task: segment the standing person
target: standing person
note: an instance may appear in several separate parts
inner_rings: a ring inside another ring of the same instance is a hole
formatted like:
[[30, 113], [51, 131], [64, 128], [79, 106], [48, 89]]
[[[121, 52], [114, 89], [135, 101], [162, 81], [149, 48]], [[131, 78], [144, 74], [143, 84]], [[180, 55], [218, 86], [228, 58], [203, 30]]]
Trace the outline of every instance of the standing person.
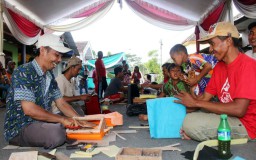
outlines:
[[[39, 37], [37, 45], [38, 51], [38, 55], [33, 61], [20, 66], [12, 73], [11, 85], [7, 97], [6, 110], [4, 126], [4, 135], [6, 140], [11, 144], [22, 146], [28, 146], [49, 148], [54, 148], [61, 145], [65, 142], [66, 138], [65, 126], [78, 126], [72, 118], [72, 117], [79, 116], [67, 102], [62, 98], [61, 93], [56, 82], [52, 71], [61, 61], [62, 52], [63, 54], [71, 50], [65, 47], [58, 36], [51, 34], [46, 34]], [[56, 114], [51, 113], [51, 104], [54, 100], [58, 108], [63, 112], [65, 116], [61, 116]]]
[[80, 94], [83, 94], [83, 89], [85, 89], [85, 93], [88, 94], [88, 84], [87, 80], [89, 72], [86, 65], [84, 65], [84, 69], [83, 74], [81, 77], [80, 81], [79, 85], [80, 83], [80, 88], [79, 86], [80, 90]]
[[[73, 56], [67, 61], [67, 64], [62, 73], [56, 79], [57, 83], [62, 95], [63, 95], [63, 99], [70, 104], [73, 108], [80, 116], [84, 116], [84, 112], [81, 105], [78, 103], [76, 102], [80, 101], [84, 101], [82, 103], [85, 101], [89, 100], [90, 96], [91, 95], [80, 95], [76, 96], [75, 93], [75, 85], [74, 80], [73, 78], [78, 76], [80, 69], [81, 71], [82, 65], [82, 60], [77, 57]], [[63, 114], [58, 108], [56, 105], [57, 104], [53, 102], [52, 107], [52, 112], [56, 114]]]
[[132, 74], [132, 79], [134, 84], [140, 84], [140, 80], [142, 76], [141, 75], [140, 70], [139, 72], [139, 67], [137, 66], [135, 66], [134, 71]]
[[[6, 97], [8, 90], [10, 86], [10, 81], [7, 76], [6, 74], [6, 70], [4, 68], [2, 64], [2, 62], [0, 62], [0, 82], [1, 98], [1, 102], [5, 103], [6, 101]], [[2, 103], [1, 104], [2, 106]]]
[[106, 79], [106, 69], [102, 59], [103, 57], [103, 53], [104, 52], [100, 51], [98, 53], [98, 58], [95, 63], [96, 70], [97, 74], [98, 82], [98, 94], [99, 98], [102, 98], [103, 92], [105, 92], [107, 87], [108, 87], [108, 85]]
[[191, 87], [195, 85], [197, 85], [196, 89], [194, 91], [196, 95], [199, 95], [203, 93], [206, 86], [210, 79], [212, 73], [212, 69], [213, 69], [217, 61], [212, 55], [200, 54], [192, 54], [188, 55], [186, 47], [181, 44], [176, 44], [176, 45], [172, 47], [170, 51], [170, 55], [176, 65], [182, 66], [183, 70], [186, 74], [186, 78], [182, 79]]
[[85, 84], [84, 82], [85, 93], [88, 94], [88, 82], [87, 78], [88, 80], [89, 71], [86, 65], [84, 65], [84, 80]]
[[[124, 61], [123, 59], [122, 64], [123, 69], [125, 66], [126, 64], [127, 66], [127, 63], [125, 59]], [[129, 67], [128, 66], [128, 68], [129, 68]]]
[[94, 90], [97, 94], [98, 92], [98, 81], [96, 69], [94, 69], [92, 75], [93, 82], [95, 87]]
[[[256, 91], [256, 83], [251, 83], [256, 81], [256, 61], [253, 59], [240, 52], [238, 48], [239, 44], [239, 33], [236, 27], [232, 24], [228, 22], [220, 22], [210, 27], [208, 35], [200, 40], [202, 42], [208, 42], [210, 45], [210, 53], [214, 55], [219, 62], [217, 64], [214, 69], [213, 74], [207, 86], [203, 95], [196, 98], [193, 98], [189, 93], [182, 92], [176, 96], [179, 100], [175, 101], [184, 105], [188, 108], [195, 107], [203, 110], [199, 112], [194, 112], [187, 114], [183, 123], [183, 135], [187, 138], [191, 138], [200, 141], [217, 138], [216, 132], [218, 127], [220, 114], [225, 114], [229, 115], [228, 121], [231, 128], [231, 138], [245, 138], [256, 139]], [[210, 102], [210, 100], [214, 95], [218, 96], [220, 102]], [[204, 112], [205, 109], [208, 112]]]
[[130, 72], [128, 64], [125, 64], [123, 67], [123, 74], [124, 76], [123, 81], [124, 85], [127, 85], [131, 83], [131, 70]]
[[248, 28], [249, 32], [248, 37], [249, 44], [251, 45], [252, 49], [253, 50], [246, 51], [248, 52], [244, 53], [251, 57], [255, 59], [256, 59], [256, 22], [251, 22], [253, 23], [249, 24]]
[[7, 65], [6, 75], [9, 81], [11, 80], [11, 76], [15, 68], [16, 63], [13, 61], [9, 61]]

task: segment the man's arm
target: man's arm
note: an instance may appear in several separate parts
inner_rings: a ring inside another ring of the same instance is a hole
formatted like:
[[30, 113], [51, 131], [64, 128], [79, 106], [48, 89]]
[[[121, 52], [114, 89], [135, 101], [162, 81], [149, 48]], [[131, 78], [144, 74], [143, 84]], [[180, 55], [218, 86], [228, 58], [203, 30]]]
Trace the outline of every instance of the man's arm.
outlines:
[[[198, 96], [194, 94], [194, 87], [192, 87], [191, 90], [191, 96], [195, 99], [203, 101], [210, 101], [210, 99], [214, 96], [208, 93], [209, 92], [204, 92], [204, 94]], [[193, 107], [188, 108], [187, 106], [187, 111], [186, 109], [187, 113], [188, 113], [196, 111], [201, 108]]]
[[157, 90], [162, 88], [163, 86], [163, 84], [143, 84], [140, 86], [144, 87], [142, 88], [149, 87]]
[[83, 101], [87, 100], [86, 101], [90, 99], [90, 95], [88, 94], [84, 94], [86, 95], [73, 96], [71, 97], [67, 96], [63, 96], [63, 99], [67, 102]]
[[55, 100], [55, 102], [57, 106], [63, 114], [67, 116], [68, 117], [79, 117], [80, 115], [76, 113], [77, 112], [73, 109], [74, 108], [70, 106], [63, 98], [58, 98], [60, 99]]
[[60, 123], [64, 125], [64, 126], [69, 125], [75, 125], [73, 120], [69, 118], [64, 117], [57, 114], [53, 114], [49, 112], [32, 102], [28, 101], [21, 101], [21, 104], [24, 114], [34, 119], [41, 121], [49, 122]]
[[198, 82], [209, 73], [212, 69], [212, 65], [211, 64], [207, 62], [207, 64], [206, 62], [203, 66], [203, 68], [198, 76], [196, 76], [198, 81]]
[[185, 92], [182, 92], [175, 96], [175, 97], [179, 99], [179, 100], [174, 101], [177, 103], [180, 103], [184, 105], [189, 108], [193, 108], [194, 107], [207, 110], [213, 113], [220, 114], [226, 114], [237, 117], [243, 117], [247, 110], [250, 100], [248, 99], [238, 98], [231, 102], [227, 103], [225, 103], [209, 102], [204, 100], [209, 100], [210, 97], [209, 96], [210, 94], [203, 99], [202, 100], [198, 99], [194, 99], [191, 95]]
[[203, 66], [203, 69], [201, 71], [199, 75], [195, 76], [195, 78], [191, 78], [183, 80], [188, 84], [188, 85], [193, 86], [199, 82], [200, 82], [200, 80], [208, 74], [208, 71], [209, 73], [212, 69], [212, 65], [211, 64], [207, 62], [207, 64], [206, 62]]

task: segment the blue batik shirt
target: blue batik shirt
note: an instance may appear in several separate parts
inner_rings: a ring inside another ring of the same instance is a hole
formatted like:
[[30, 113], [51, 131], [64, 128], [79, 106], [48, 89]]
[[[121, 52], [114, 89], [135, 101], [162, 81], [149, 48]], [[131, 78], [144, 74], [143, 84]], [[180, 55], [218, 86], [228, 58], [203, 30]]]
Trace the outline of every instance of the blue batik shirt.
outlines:
[[7, 97], [6, 110], [4, 128], [4, 135], [6, 140], [8, 141], [15, 137], [20, 132], [21, 128], [27, 125], [36, 121], [30, 117], [25, 115], [21, 106], [21, 101], [29, 101], [34, 103], [44, 109], [50, 112], [51, 108], [52, 101], [62, 97], [61, 93], [56, 82], [52, 71], [47, 71], [45, 75], [41, 68], [38, 64], [36, 60], [33, 61], [20, 66], [13, 72], [12, 77], [11, 85]]

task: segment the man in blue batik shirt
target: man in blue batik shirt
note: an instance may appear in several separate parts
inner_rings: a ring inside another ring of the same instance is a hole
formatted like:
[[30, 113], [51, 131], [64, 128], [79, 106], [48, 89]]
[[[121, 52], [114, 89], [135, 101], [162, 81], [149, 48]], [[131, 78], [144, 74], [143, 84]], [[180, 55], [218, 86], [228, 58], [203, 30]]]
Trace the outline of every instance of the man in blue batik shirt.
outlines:
[[[38, 55], [33, 61], [20, 66], [13, 72], [11, 84], [7, 98], [6, 111], [4, 127], [4, 135], [6, 140], [11, 144], [22, 146], [29, 146], [49, 148], [54, 148], [64, 143], [66, 139], [65, 126], [75, 126], [77, 125], [71, 117], [79, 116], [68, 103], [64, 101], [61, 94], [52, 72], [56, 65], [61, 62], [62, 52], [63, 54], [71, 50], [65, 47], [58, 36], [51, 34], [46, 34], [38, 38], [37, 49], [38, 47]], [[51, 104], [53, 100], [56, 103], [58, 108], [63, 112], [65, 116], [56, 115], [51, 113]]]

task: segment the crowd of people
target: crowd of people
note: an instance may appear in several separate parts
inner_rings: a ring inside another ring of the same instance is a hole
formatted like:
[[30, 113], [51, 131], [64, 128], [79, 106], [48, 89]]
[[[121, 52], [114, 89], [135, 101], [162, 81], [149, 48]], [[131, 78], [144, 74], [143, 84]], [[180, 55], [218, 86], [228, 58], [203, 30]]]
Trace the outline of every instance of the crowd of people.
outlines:
[[[232, 138], [245, 138], [256, 139], [256, 84], [252, 82], [256, 79], [256, 21], [248, 26], [249, 32], [248, 40], [253, 49], [245, 54], [239, 50], [239, 33], [236, 27], [232, 24], [228, 22], [220, 22], [211, 26], [208, 35], [200, 39], [199, 42], [204, 43], [209, 43], [209, 48], [210, 54], [188, 54], [186, 47], [180, 44], [175, 45], [171, 48], [169, 54], [174, 63], [166, 63], [162, 65], [162, 69], [163, 79], [161, 83], [152, 82], [152, 77], [148, 73], [146, 82], [141, 83], [142, 74], [136, 65], [132, 73], [129, 69], [129, 65], [124, 60], [122, 65], [118, 66], [114, 69], [114, 76], [108, 85], [106, 80], [107, 74], [105, 66], [102, 59], [104, 54], [100, 51], [98, 53], [98, 58], [95, 63], [95, 69], [93, 72], [93, 80], [95, 84], [95, 90], [100, 98], [115, 101], [119, 101], [124, 99], [127, 93], [129, 84], [136, 84], [142, 93], [155, 91], [159, 97], [176, 97], [175, 103], [183, 104], [187, 109], [187, 113], [180, 133], [184, 139], [193, 139], [198, 141], [202, 141], [216, 138], [216, 132], [219, 122], [219, 114], [225, 114], [229, 115], [229, 123], [232, 130]], [[79, 124], [90, 125], [90, 123], [84, 121], [78, 122], [71, 117], [84, 116], [83, 108], [78, 101], [89, 101], [90, 97], [87, 84], [88, 70], [86, 66], [82, 67], [82, 61], [78, 58], [74, 56], [69, 59], [61, 74], [55, 79], [52, 71], [61, 61], [62, 54], [71, 50], [65, 47], [60, 41], [59, 37], [51, 34], [46, 34], [40, 37], [37, 43], [38, 53], [34, 60], [30, 62], [20, 66], [15, 70], [15, 63], [9, 62], [6, 70], [0, 65], [0, 78], [1, 82], [2, 96], [7, 94], [6, 101], [6, 111], [4, 127], [4, 135], [6, 140], [11, 144], [23, 146], [35, 146], [47, 148], [54, 148], [63, 144], [66, 140], [65, 127], [70, 126], [78, 126]], [[85, 95], [81, 90], [79, 95], [74, 94], [75, 88], [73, 78], [78, 76], [81, 68], [84, 68], [83, 77], [80, 87], [85, 89]], [[147, 115], [140, 115], [142, 120], [147, 120]]]

